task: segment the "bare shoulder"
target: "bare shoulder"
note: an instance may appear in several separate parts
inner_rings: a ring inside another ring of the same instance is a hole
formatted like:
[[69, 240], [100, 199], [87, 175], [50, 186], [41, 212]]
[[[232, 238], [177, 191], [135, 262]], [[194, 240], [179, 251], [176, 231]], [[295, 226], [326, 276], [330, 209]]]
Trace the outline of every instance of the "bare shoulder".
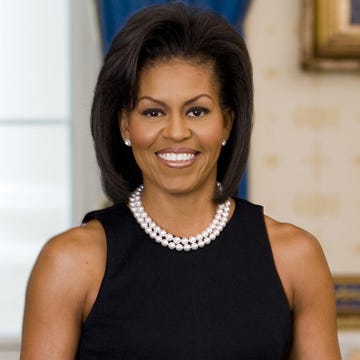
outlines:
[[54, 237], [47, 242], [43, 248], [39, 256], [38, 261], [49, 259], [56, 261], [52, 264], [62, 265], [83, 266], [90, 264], [90, 262], [97, 261], [105, 249], [105, 237], [103, 229], [101, 225], [96, 219], [88, 223], [78, 227], [73, 228]]
[[275, 251], [280, 250], [290, 257], [293, 256], [298, 257], [299, 255], [312, 256], [324, 256], [319, 241], [311, 233], [292, 224], [277, 221], [265, 215], [265, 222], [271, 245]]
[[298, 293], [307, 287], [302, 286], [309, 281], [316, 282], [317, 280], [322, 281], [326, 280], [328, 286], [332, 286], [332, 279], [322, 247], [316, 237], [307, 231], [289, 223], [283, 223], [266, 216], [265, 222], [276, 266], [288, 297], [289, 302], [292, 308], [295, 306], [295, 296], [299, 298]]
[[326, 259], [319, 242], [312, 234], [293, 225], [279, 222], [265, 216], [265, 222], [277, 269], [293, 313], [294, 329], [294, 335], [290, 359], [323, 360], [336, 360], [341, 359], [337, 337], [335, 300], [333, 282], [332, 277]]
[[312, 242], [312, 241], [316, 240], [314, 236], [310, 233], [305, 230], [298, 227], [292, 224], [278, 221], [268, 216], [265, 216], [265, 222], [269, 235], [272, 235], [272, 239], [276, 241], [280, 240], [285, 241], [303, 240]]
[[27, 300], [32, 299], [37, 300], [41, 299], [45, 302], [51, 303], [50, 308], [55, 305], [54, 298], [64, 300], [63, 304], [73, 308], [80, 317], [84, 317], [86, 311], [87, 304], [92, 297], [96, 296], [96, 291], [99, 287], [104, 271], [106, 259], [106, 245], [104, 232], [102, 226], [97, 220], [93, 220], [85, 225], [73, 228], [50, 239], [44, 246], [39, 255], [31, 274], [28, 285], [27, 294]]
[[58, 272], [64, 277], [71, 274], [73, 279], [87, 273], [87, 269], [100, 262], [105, 254], [105, 244], [103, 232], [101, 225], [96, 221], [92, 221], [85, 225], [73, 228], [67, 231], [55, 236], [47, 242], [41, 251], [32, 272], [39, 276], [44, 269], [47, 273], [50, 271], [55, 273]]
[[105, 267], [106, 257], [106, 245], [104, 232], [99, 222], [94, 220], [83, 226], [74, 228], [56, 236], [49, 240], [40, 253], [30, 276], [26, 293], [22, 340], [21, 359], [53, 359], [74, 358], [76, 351], [81, 325], [91, 308], [99, 290]]

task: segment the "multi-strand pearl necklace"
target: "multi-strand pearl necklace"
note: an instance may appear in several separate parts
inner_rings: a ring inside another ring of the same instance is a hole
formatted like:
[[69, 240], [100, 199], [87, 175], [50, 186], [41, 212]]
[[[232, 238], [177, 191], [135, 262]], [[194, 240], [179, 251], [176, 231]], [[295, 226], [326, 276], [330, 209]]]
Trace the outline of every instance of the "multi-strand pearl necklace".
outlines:
[[179, 237], [167, 232], [155, 223], [145, 210], [142, 203], [141, 196], [143, 189], [143, 185], [141, 185], [129, 196], [129, 207], [136, 220], [148, 235], [158, 243], [170, 249], [175, 249], [179, 251], [183, 251], [196, 250], [205, 246], [218, 237], [223, 229], [226, 225], [229, 219], [230, 209], [230, 200], [226, 200], [223, 204], [218, 205], [215, 216], [208, 228], [195, 236], [185, 237]]

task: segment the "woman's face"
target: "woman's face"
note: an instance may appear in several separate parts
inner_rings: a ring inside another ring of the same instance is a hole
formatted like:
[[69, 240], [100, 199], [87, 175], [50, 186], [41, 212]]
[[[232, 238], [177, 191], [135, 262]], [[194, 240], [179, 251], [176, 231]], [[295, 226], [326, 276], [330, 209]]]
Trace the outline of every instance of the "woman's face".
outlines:
[[217, 162], [222, 146], [222, 141], [228, 139], [232, 123], [231, 111], [225, 111], [220, 107], [219, 87], [214, 74], [213, 66], [183, 59], [174, 59], [167, 61], [160, 61], [143, 68], [139, 75], [138, 93], [134, 109], [130, 112], [123, 112], [120, 116], [120, 127], [123, 139], [130, 138], [132, 145], [132, 150], [137, 163], [142, 172], [145, 190], [151, 189], [159, 191], [165, 191], [175, 194], [190, 192], [207, 185], [212, 189], [216, 180]]

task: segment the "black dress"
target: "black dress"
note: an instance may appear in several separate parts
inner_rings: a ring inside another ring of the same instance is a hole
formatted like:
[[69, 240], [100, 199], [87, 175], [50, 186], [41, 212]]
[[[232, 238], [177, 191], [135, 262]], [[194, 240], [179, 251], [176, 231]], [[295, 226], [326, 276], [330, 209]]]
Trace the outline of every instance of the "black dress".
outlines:
[[243, 200], [236, 199], [236, 208], [233, 216], [218, 238], [210, 244], [196, 251], [180, 252], [163, 247], [148, 236], [139, 226], [125, 204], [90, 213], [84, 218], [85, 222], [95, 218], [101, 222], [106, 232], [107, 250], [107, 260], [105, 273], [97, 299], [87, 319], [83, 325], [76, 359], [127, 359], [182, 360], [245, 359], [287, 359], [292, 339], [292, 317], [283, 288], [276, 270], [265, 226], [262, 207], [255, 205]]

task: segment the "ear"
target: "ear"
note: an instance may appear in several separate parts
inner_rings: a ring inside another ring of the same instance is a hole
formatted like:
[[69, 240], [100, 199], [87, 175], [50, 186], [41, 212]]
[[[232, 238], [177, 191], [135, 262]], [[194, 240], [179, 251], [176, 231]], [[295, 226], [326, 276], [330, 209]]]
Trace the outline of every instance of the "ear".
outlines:
[[234, 119], [235, 115], [233, 111], [231, 109], [227, 109], [223, 111], [224, 130], [224, 134], [223, 138], [227, 141], [230, 135]]
[[123, 140], [128, 139], [130, 138], [129, 125], [129, 117], [127, 112], [123, 110], [119, 112], [118, 116], [118, 120], [120, 132]]

